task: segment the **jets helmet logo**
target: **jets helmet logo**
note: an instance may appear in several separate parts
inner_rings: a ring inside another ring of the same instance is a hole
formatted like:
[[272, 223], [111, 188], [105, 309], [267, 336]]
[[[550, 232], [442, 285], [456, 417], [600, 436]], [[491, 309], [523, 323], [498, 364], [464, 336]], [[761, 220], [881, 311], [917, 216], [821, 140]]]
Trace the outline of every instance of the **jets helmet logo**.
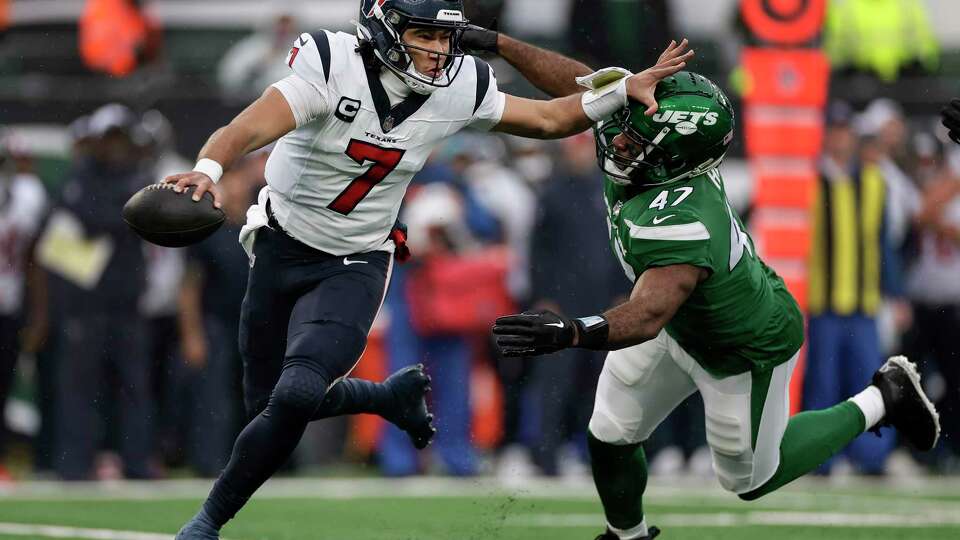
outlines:
[[677, 110], [666, 110], [657, 113], [652, 117], [653, 121], [660, 123], [665, 123], [678, 124], [682, 122], [688, 122], [696, 126], [702, 121], [704, 126], [710, 126], [716, 124], [719, 116], [717, 112], [697, 112]]

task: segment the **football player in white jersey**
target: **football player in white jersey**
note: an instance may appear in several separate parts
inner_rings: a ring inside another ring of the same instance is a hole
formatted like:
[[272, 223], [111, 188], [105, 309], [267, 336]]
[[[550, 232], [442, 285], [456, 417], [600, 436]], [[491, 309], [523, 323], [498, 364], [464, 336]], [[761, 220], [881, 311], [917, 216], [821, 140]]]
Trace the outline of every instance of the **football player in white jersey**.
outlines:
[[251, 265], [239, 330], [240, 348], [244, 361], [244, 393], [250, 421], [238, 438], [229, 462], [200, 511], [178, 534], [177, 539], [214, 539], [260, 485], [286, 461], [312, 419], [355, 413], [377, 413], [407, 432], [419, 449], [425, 447], [434, 432], [424, 399], [429, 382], [420, 365], [399, 371], [382, 384], [346, 377], [358, 361], [387, 286], [394, 254], [403, 255], [403, 234], [393, 229], [406, 188], [432, 151], [446, 137], [466, 127], [540, 138], [560, 138], [582, 131], [626, 105], [628, 95], [656, 109], [653, 93], [657, 81], [682, 69], [693, 53], [671, 44], [656, 66], [633, 76], [620, 69], [603, 70], [583, 80], [589, 92], [550, 101], [529, 100], [501, 93], [489, 65], [462, 52], [459, 42], [468, 25], [461, 0], [362, 0], [356, 35], [319, 31], [300, 35], [286, 59], [292, 75], [274, 84], [228, 125], [216, 131], [202, 149], [194, 171], [165, 178], [179, 193], [194, 185], [193, 199], [210, 190], [219, 206], [216, 183], [224, 171], [245, 154], [279, 139], [266, 167], [267, 183], [240, 236]]

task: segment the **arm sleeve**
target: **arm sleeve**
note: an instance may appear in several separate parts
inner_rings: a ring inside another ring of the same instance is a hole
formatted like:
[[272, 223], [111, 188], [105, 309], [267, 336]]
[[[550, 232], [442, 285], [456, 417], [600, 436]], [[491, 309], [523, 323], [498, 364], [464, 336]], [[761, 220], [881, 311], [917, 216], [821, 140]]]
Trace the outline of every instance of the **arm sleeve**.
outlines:
[[477, 100], [474, 109], [474, 113], [467, 126], [479, 130], [488, 131], [501, 122], [505, 106], [506, 95], [498, 89], [498, 85], [492, 68], [484, 62], [475, 59], [478, 77]]

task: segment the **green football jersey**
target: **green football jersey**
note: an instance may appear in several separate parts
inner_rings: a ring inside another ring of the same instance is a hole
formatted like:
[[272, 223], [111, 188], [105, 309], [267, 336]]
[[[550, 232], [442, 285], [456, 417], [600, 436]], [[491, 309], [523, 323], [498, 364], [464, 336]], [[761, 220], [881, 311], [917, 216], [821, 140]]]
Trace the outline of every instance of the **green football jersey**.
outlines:
[[757, 257], [753, 243], [736, 214], [728, 203], [719, 171], [713, 169], [704, 174], [642, 191], [635, 187], [619, 185], [609, 180], [604, 183], [612, 248], [629, 278], [634, 282], [647, 268], [681, 264], [689, 264], [707, 269], [710, 276], [701, 282], [667, 325], [666, 330], [704, 369], [716, 376], [727, 376], [753, 370], [767, 370], [789, 360], [802, 346], [804, 333], [803, 318], [797, 304], [778, 275]]

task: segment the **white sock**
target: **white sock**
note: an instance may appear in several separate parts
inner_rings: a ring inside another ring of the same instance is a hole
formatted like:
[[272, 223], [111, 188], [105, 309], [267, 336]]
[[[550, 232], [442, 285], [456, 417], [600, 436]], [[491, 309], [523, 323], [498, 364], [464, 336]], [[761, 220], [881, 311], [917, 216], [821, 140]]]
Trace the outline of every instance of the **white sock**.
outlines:
[[864, 390], [849, 399], [862, 411], [865, 419], [865, 431], [870, 429], [880, 422], [885, 415], [885, 408], [880, 390], [876, 386], [870, 385]]
[[634, 527], [624, 530], [616, 528], [609, 524], [607, 524], [608, 528], [622, 540], [635, 540], [648, 536], [648, 531], [645, 518], [641, 523]]

